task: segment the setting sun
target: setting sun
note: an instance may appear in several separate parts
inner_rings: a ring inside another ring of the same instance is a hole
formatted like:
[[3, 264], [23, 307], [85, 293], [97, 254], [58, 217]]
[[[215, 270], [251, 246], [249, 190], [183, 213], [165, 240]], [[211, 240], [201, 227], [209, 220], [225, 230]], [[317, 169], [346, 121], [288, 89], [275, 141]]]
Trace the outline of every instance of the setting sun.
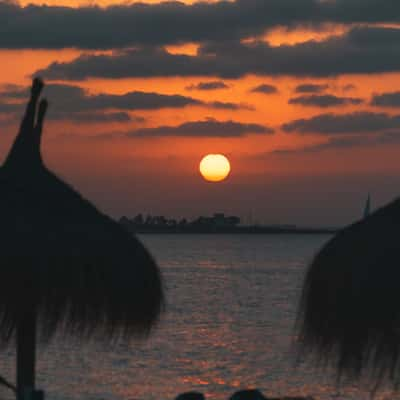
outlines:
[[208, 181], [214, 182], [218, 182], [224, 180], [229, 174], [231, 169], [229, 161], [224, 155], [220, 154], [209, 154], [204, 157], [201, 161], [199, 166], [199, 170], [202, 176]]

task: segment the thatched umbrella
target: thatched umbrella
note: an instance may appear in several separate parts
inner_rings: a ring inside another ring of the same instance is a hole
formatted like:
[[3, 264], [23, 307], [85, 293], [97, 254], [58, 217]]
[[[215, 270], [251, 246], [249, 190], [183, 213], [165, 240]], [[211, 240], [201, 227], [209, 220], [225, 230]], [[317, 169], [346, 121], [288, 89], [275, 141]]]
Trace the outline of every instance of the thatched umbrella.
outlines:
[[339, 378], [343, 375], [352, 380], [367, 376], [372, 384], [377, 385], [386, 381], [397, 385], [400, 381], [400, 216], [400, 199], [376, 211], [360, 221], [340, 231], [317, 253], [306, 274], [298, 317], [299, 340], [305, 355], [311, 353], [336, 370]]
[[86, 339], [97, 333], [109, 339], [147, 334], [157, 318], [163, 303], [162, 284], [158, 268], [150, 254], [139, 241], [116, 222], [102, 213], [46, 168], [41, 158], [40, 145], [43, 123], [47, 106], [46, 100], [41, 101], [37, 111], [37, 104], [43, 85], [39, 79], [34, 79], [31, 95], [19, 133], [4, 164], [0, 169], [0, 238], [1, 244], [0, 263], [0, 344], [6, 345], [17, 340], [17, 387], [20, 398], [27, 391], [34, 389], [35, 381], [35, 348], [36, 340], [47, 342], [60, 329], [67, 333]]

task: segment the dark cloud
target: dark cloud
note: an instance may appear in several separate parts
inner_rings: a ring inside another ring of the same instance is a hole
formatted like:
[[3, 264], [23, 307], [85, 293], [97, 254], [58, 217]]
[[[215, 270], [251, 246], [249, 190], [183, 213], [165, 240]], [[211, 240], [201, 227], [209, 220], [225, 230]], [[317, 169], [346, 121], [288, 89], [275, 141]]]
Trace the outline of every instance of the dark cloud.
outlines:
[[[203, 106], [208, 108], [234, 110], [250, 108], [246, 105], [227, 102], [203, 102], [190, 97], [178, 95], [165, 95], [161, 94], [135, 91], [120, 95], [106, 94], [90, 94], [78, 86], [57, 84], [50, 84], [45, 87], [45, 96], [49, 98], [52, 104], [49, 110], [49, 118], [53, 120], [69, 120], [73, 122], [126, 122], [131, 121], [142, 122], [143, 118], [131, 115], [126, 111], [147, 110], [166, 108], [180, 108], [191, 105]], [[0, 91], [0, 113], [22, 113], [23, 101], [28, 95], [28, 88], [9, 86], [5, 86]], [[110, 110], [121, 110], [117, 112], [110, 112]]]
[[313, 106], [323, 108], [338, 106], [349, 105], [357, 105], [362, 104], [363, 100], [359, 98], [345, 97], [339, 97], [329, 94], [324, 95], [317, 95], [301, 96], [294, 98], [289, 99], [288, 103], [291, 104], [307, 106]]
[[279, 149], [272, 151], [273, 154], [288, 155], [292, 154], [305, 153], [314, 153], [325, 150], [351, 148], [365, 145], [366, 142], [365, 137], [337, 137], [331, 138], [325, 142], [298, 148]]
[[206, 104], [211, 108], [229, 110], [241, 110], [239, 109], [248, 110], [254, 110], [256, 109], [252, 106], [248, 104], [242, 103], [235, 103], [227, 102], [213, 101], [215, 102], [210, 102]]
[[0, 2], [0, 48], [58, 48], [67, 47], [90, 48], [120, 48], [140, 45], [159, 45], [188, 42], [202, 42], [210, 40], [236, 40], [261, 34], [266, 30], [278, 26], [285, 26], [289, 28], [299, 25], [309, 25], [317, 27], [324, 23], [343, 23], [400, 22], [400, 3], [396, 0], [340, 0], [332, 1], [310, 0], [238, 0], [234, 1], [199, 2], [189, 5], [176, 1], [161, 2], [157, 4], [138, 3], [129, 5], [121, 5], [104, 8], [89, 6], [85, 7], [35, 6], [21, 7], [17, 3], [6, 1]]
[[81, 7], [77, 8], [48, 6], [31, 6], [23, 8], [9, 2], [0, 2], [0, 48], [53, 48], [68, 47], [91, 48], [119, 48], [137, 45], [160, 45], [164, 44], [213, 40], [237, 39], [261, 33], [269, 26], [274, 26], [296, 21], [307, 16], [307, 10], [312, 15], [318, 12], [317, 0], [300, 0], [298, 5], [289, 0], [238, 0], [233, 2], [221, 1], [211, 3], [201, 2], [189, 5], [177, 1], [163, 2], [156, 4], [138, 4], [114, 6], [106, 8], [94, 7]]
[[331, 137], [328, 141], [300, 148], [284, 149], [279, 149], [271, 152], [275, 154], [286, 154], [309, 153], [314, 153], [326, 150], [337, 150], [350, 148], [390, 144], [400, 144], [400, 132], [391, 132], [375, 135], [365, 136], [361, 135], [348, 137]]
[[[143, 122], [144, 118], [137, 116], [132, 116], [125, 112], [96, 112], [92, 111], [82, 112], [69, 112], [55, 111], [50, 109], [48, 117], [50, 120], [57, 121], [67, 121], [75, 123], [112, 123], [110, 122], [124, 123], [133, 121], [138, 122]], [[0, 103], [0, 114], [8, 114], [8, 123], [15, 123], [20, 116], [16, 114], [22, 114], [25, 105], [19, 104], [12, 104]]]
[[274, 133], [273, 129], [259, 124], [251, 123], [242, 123], [231, 121], [218, 121], [214, 119], [206, 119], [208, 120], [187, 122], [177, 126], [162, 126], [154, 128], [145, 128], [136, 130], [127, 134], [130, 137], [166, 137], [171, 136], [194, 137], [240, 137], [252, 134], [261, 134], [266, 135]]
[[300, 84], [295, 88], [295, 92], [298, 93], [320, 93], [324, 91], [329, 88], [329, 85], [325, 84]]
[[22, 106], [18, 104], [12, 103], [2, 103], [0, 100], [0, 113], [3, 114], [12, 114], [18, 111], [22, 110]]
[[187, 90], [198, 90], [205, 91], [230, 88], [228, 87], [230, 86], [226, 85], [223, 81], [212, 81], [208, 82], [201, 82], [195, 85], [191, 85], [186, 87]]
[[251, 89], [250, 92], [254, 93], [273, 94], [278, 92], [278, 90], [274, 85], [266, 84], [261, 84]]
[[378, 94], [374, 95], [371, 101], [371, 105], [383, 107], [400, 107], [400, 92], [390, 92], [392, 93], [388, 93]]
[[[180, 108], [189, 105], [200, 105], [202, 102], [193, 98], [179, 95], [167, 95], [149, 92], [132, 91], [122, 95], [106, 94], [89, 94], [83, 89], [77, 86], [56, 84], [48, 84], [45, 88], [45, 96], [49, 98], [55, 105], [55, 111], [60, 110], [63, 112], [75, 112], [103, 110], [111, 109], [128, 110], [147, 110], [163, 108]], [[24, 89], [13, 91], [4, 91], [0, 93], [0, 97], [11, 99], [22, 99], [27, 96], [28, 90]]]
[[[122, 123], [134, 121], [137, 122], [143, 122], [144, 118], [137, 116], [133, 116], [126, 112], [109, 112], [87, 111], [80, 111], [75, 108], [67, 111], [61, 111], [57, 105], [50, 107], [48, 118], [54, 121], [62, 120], [63, 121], [69, 121], [75, 123], [108, 123], [115, 122]], [[8, 115], [8, 123], [15, 123], [20, 113], [21, 115], [26, 104], [16, 103], [7, 103], [0, 99], [0, 114], [4, 114]]]
[[83, 55], [70, 62], [56, 62], [36, 73], [51, 79], [66, 79], [79, 80], [92, 77], [109, 78], [188, 76], [217, 76], [223, 78], [239, 78], [248, 74], [266, 75], [273, 76], [284, 75], [325, 77], [344, 74], [374, 73], [400, 71], [400, 29], [385, 28], [357, 27], [342, 35], [331, 37], [322, 42], [312, 41], [291, 45], [284, 45], [273, 47], [264, 42], [246, 43], [234, 41], [208, 43], [201, 46], [196, 55], [171, 54], [162, 48], [139, 48], [115, 53], [111, 55]]
[[342, 90], [346, 92], [346, 91], [350, 91], [356, 89], [356, 86], [353, 84], [347, 84], [343, 86], [342, 89]]
[[344, 134], [365, 133], [369, 134], [383, 131], [400, 129], [400, 115], [392, 116], [385, 113], [359, 112], [347, 114], [342, 115], [329, 113], [316, 116], [309, 119], [301, 119], [292, 121], [282, 125], [282, 129], [288, 133], [296, 133], [305, 134], [309, 133], [326, 134]]
[[89, 112], [81, 112], [71, 113], [57, 112], [52, 114], [50, 119], [57, 120], [62, 120], [79, 123], [82, 122], [88, 123], [111, 122], [117, 122], [121, 123], [128, 122], [136, 122], [140, 123], [146, 120], [144, 117], [136, 115], [132, 115], [125, 112]]
[[82, 122], [87, 123], [99, 123], [118, 122], [122, 123], [127, 122], [134, 120], [138, 122], [144, 120], [139, 117], [132, 118], [128, 113], [124, 112], [113, 112], [109, 113], [93, 112], [87, 112], [65, 113], [64, 112], [58, 113], [57, 112], [50, 114], [50, 119], [57, 120], [66, 120], [78, 123]]

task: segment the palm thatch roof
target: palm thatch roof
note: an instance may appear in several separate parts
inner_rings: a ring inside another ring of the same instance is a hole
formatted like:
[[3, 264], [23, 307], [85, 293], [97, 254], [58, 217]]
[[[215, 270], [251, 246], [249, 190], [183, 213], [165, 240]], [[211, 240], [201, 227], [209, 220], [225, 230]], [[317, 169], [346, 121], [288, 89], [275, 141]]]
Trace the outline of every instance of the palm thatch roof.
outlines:
[[325, 245], [314, 258], [306, 274], [298, 316], [298, 326], [300, 343], [304, 354], [314, 353], [319, 360], [335, 368], [339, 377], [344, 375], [352, 379], [368, 376], [371, 383], [378, 385], [385, 382], [400, 383], [400, 198], [373, 213], [364, 219], [342, 230]]
[[39, 339], [48, 341], [59, 328], [83, 338], [91, 337], [95, 332], [100, 332], [110, 339], [120, 335], [129, 336], [146, 334], [157, 319], [163, 304], [162, 282], [159, 270], [153, 258], [140, 241], [113, 220], [99, 211], [76, 191], [47, 169], [42, 160], [40, 149], [40, 141], [47, 104], [45, 100], [41, 101], [36, 118], [38, 100], [44, 84], [38, 79], [34, 79], [31, 96], [19, 133], [5, 162], [0, 170], [0, 344], [7, 344], [15, 335], [17, 326], [28, 315], [35, 314], [38, 322]]

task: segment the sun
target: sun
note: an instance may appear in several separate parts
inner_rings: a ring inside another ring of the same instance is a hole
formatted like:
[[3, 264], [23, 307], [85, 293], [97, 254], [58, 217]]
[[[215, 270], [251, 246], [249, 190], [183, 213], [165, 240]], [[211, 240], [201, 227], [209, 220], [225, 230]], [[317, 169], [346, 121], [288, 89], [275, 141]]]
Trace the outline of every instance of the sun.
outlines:
[[203, 157], [199, 165], [199, 170], [204, 179], [208, 181], [214, 182], [218, 182], [224, 180], [229, 174], [231, 170], [230, 162], [224, 155], [220, 154], [209, 154]]

